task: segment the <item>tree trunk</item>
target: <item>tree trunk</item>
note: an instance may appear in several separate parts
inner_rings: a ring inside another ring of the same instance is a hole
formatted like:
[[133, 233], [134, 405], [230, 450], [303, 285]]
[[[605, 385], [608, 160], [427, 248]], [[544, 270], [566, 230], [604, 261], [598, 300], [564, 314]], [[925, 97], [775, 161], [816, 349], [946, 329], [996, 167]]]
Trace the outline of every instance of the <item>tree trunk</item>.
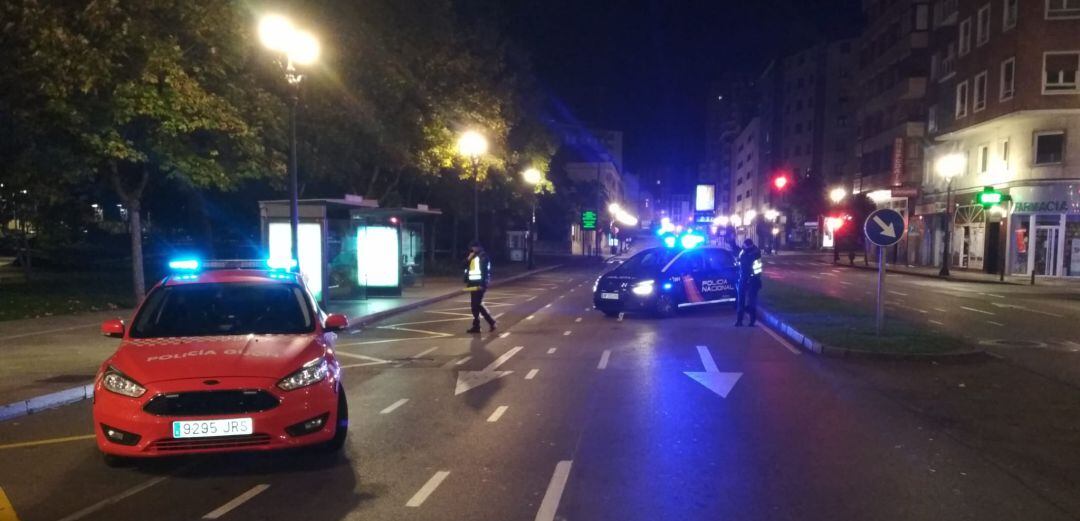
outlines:
[[137, 305], [141, 302], [145, 295], [145, 279], [143, 261], [142, 239], [141, 232], [141, 202], [138, 198], [128, 202], [129, 212], [129, 231], [131, 240], [132, 258], [132, 272], [134, 293]]

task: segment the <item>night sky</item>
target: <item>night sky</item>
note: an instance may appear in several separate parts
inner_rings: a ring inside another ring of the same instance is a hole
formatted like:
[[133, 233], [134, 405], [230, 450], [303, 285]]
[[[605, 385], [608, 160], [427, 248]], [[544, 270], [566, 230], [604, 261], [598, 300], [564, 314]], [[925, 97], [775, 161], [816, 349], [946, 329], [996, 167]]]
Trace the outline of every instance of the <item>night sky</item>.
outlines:
[[757, 72], [775, 55], [815, 41], [856, 35], [860, 17], [858, 0], [543, 0], [514, 0], [502, 5], [510, 14], [512, 35], [531, 54], [541, 83], [552, 97], [583, 123], [625, 132], [625, 166], [630, 172], [667, 165], [689, 176], [695, 173], [703, 151], [706, 100], [711, 82], [728, 72]]

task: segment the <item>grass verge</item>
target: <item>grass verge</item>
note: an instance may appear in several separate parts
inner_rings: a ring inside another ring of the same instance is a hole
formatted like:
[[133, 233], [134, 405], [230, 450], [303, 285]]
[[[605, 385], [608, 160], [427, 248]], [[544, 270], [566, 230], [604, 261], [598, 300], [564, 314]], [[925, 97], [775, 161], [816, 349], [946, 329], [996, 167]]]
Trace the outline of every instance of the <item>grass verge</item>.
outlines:
[[782, 320], [803, 334], [827, 346], [864, 352], [902, 354], [938, 354], [953, 351], [965, 350], [971, 348], [963, 340], [939, 333], [887, 313], [883, 334], [879, 337], [875, 332], [875, 311], [873, 307], [818, 293], [773, 279], [766, 281], [759, 298], [761, 305], [778, 316]]
[[121, 308], [133, 307], [133, 294], [130, 273], [122, 270], [100, 272], [54, 272], [36, 271], [29, 282], [20, 276], [4, 277], [0, 282], [0, 321], [51, 316]]

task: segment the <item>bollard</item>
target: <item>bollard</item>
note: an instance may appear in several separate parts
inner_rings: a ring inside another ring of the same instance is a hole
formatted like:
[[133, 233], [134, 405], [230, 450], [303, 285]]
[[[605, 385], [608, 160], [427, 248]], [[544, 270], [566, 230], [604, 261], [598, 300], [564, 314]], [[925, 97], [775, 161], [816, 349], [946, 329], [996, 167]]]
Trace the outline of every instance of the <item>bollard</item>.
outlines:
[[1035, 279], [1036, 275], [1034, 270], [1032, 270], [1031, 277], [1030, 285], [1035, 285]]

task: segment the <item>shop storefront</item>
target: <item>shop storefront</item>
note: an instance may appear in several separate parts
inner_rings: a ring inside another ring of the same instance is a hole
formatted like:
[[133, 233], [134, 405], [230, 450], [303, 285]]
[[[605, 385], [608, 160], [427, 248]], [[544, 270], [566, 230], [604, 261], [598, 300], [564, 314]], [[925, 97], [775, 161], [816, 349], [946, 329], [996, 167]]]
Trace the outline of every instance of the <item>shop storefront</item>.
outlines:
[[1016, 275], [1031, 275], [1057, 277], [1080, 277], [1080, 183], [1063, 183], [1059, 184], [1030, 187], [1013, 187], [1008, 192], [1012, 199], [1008, 240], [1009, 255], [1009, 272]]

